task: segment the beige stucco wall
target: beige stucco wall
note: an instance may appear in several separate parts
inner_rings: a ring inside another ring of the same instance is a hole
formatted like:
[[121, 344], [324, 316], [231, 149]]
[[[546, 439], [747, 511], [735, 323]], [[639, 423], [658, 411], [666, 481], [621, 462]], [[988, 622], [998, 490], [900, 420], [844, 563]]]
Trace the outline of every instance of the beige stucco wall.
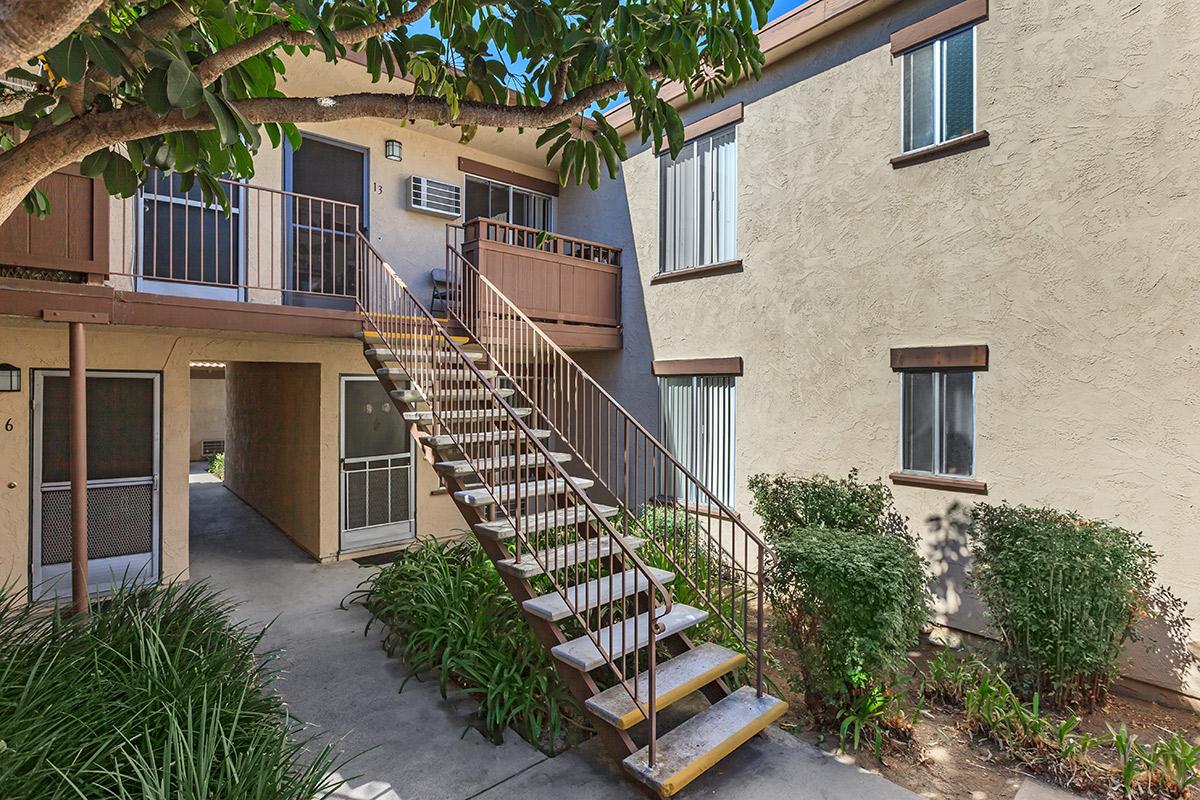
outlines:
[[[162, 375], [162, 575], [188, 577], [188, 488], [191, 396], [190, 361], [222, 361], [236, 371], [240, 363], [269, 364], [275, 378], [284, 384], [305, 379], [292, 388], [307, 397], [303, 404], [280, 392], [273, 380], [261, 380], [256, 404], [235, 400], [238, 407], [261, 410], [251, 421], [261, 425], [312, 432], [313, 438], [306, 445], [305, 482], [298, 488], [292, 475], [278, 475], [276, 467], [254, 463], [255, 480], [276, 483], [304, 513], [287, 518], [273, 505], [269, 515], [312, 555], [322, 559], [338, 558], [339, 454], [339, 376], [369, 374], [357, 340], [92, 325], [87, 327], [88, 369], [151, 371]], [[69, 366], [66, 325], [0, 316], [0, 357], [22, 369], [22, 392], [0, 394], [0, 579], [19, 591], [26, 589], [29, 569], [30, 503], [30, 410], [31, 370]], [[449, 497], [431, 494], [438, 484], [430, 466], [419, 460], [417, 480], [417, 530], [420, 535], [445, 536], [463, 525]], [[267, 502], [243, 487], [243, 495], [267, 508]], [[291, 413], [273, 416], [267, 412], [282, 408]], [[230, 471], [239, 476], [236, 453]], [[14, 430], [3, 430], [11, 418]], [[231, 415], [232, 430], [240, 424]]]
[[321, 542], [321, 453], [322, 425], [328, 422], [321, 413], [321, 365], [248, 362], [231, 362], [227, 366], [229, 421], [224, 485], [285, 532], [308, 553], [318, 556], [335, 548]]
[[208, 440], [221, 440], [225, 438], [225, 382], [223, 378], [212, 377], [194, 378], [190, 379], [190, 407], [189, 456], [192, 461], [203, 460], [203, 441]]
[[[596, 194], [569, 190], [560, 205], [564, 230], [624, 246], [625, 352], [580, 358], [645, 419], [654, 421], [658, 402], [649, 369], [651, 359], [743, 356], [746, 374], [738, 383], [737, 508], [751, 511], [745, 478], [759, 472], [888, 474], [898, 467], [899, 383], [887, 356], [893, 346], [987, 343], [992, 367], [978, 376], [977, 472], [989, 487], [988, 500], [1053, 505], [1142, 530], [1161, 554], [1160, 575], [1200, 615], [1200, 300], [1196, 138], [1200, 117], [1195, 75], [1200, 67], [1200, 12], [1181, 4], [1065, 4], [1044, 0], [991, 0], [990, 18], [978, 27], [978, 127], [990, 131], [990, 146], [897, 170], [888, 164], [899, 145], [900, 62], [889, 55], [889, 34], [951, 3], [907, 2], [801, 52], [713, 107], [685, 110], [685, 123], [738, 100], [747, 105], [738, 131], [738, 246], [745, 272], [650, 286], [658, 264], [658, 162], [644, 147]], [[983, 629], [984, 618], [964, 588], [963, 512], [973, 496], [896, 486], [897, 503], [925, 537], [937, 576], [938, 618], [970, 631]], [[1133, 675], [1200, 695], [1200, 675], [1181, 679], [1166, 665], [1138, 656]]]

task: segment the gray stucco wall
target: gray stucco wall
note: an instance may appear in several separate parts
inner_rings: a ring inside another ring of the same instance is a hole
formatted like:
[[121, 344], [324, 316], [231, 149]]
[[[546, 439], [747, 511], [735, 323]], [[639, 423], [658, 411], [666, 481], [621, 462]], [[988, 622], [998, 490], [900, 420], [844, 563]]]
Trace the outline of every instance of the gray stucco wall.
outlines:
[[[746, 372], [738, 387], [738, 508], [750, 513], [745, 477], [763, 471], [887, 474], [898, 467], [899, 380], [889, 367], [888, 350], [894, 346], [987, 343], [992, 367], [977, 376], [977, 474], [989, 487], [989, 500], [1053, 505], [1142, 530], [1162, 555], [1161, 578], [1200, 613], [1200, 297], [1196, 186], [1200, 186], [1200, 13], [1192, 4], [991, 0], [990, 18], [978, 28], [978, 127], [990, 131], [990, 146], [897, 170], [888, 163], [899, 147], [900, 64], [887, 49], [890, 33], [951, 3], [920, 0], [899, 5], [797, 53], [716, 105], [685, 110], [686, 123], [739, 100], [747, 105], [738, 132], [739, 206], [738, 241], [745, 272], [650, 286], [658, 264], [658, 163], [653, 154], [637, 146], [620, 177], [595, 192], [568, 189], [559, 205], [561, 230], [624, 247], [624, 352], [580, 359], [640, 417], [653, 423], [658, 400], [648, 366], [653, 359], [743, 356]], [[986, 622], [964, 587], [964, 519], [973, 496], [896, 485], [897, 502], [925, 537], [938, 582], [938, 618], [966, 630], [982, 630]], [[1200, 696], [1200, 678], [1139, 655], [1132, 674]]]

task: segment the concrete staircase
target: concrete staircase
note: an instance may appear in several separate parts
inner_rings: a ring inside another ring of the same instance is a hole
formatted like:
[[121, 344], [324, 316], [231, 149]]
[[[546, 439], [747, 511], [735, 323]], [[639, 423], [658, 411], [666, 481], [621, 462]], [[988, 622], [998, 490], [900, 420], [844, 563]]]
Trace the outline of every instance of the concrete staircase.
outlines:
[[[670, 797], [780, 717], [788, 705], [750, 686], [733, 689], [731, 675], [747, 663], [747, 655], [712, 643], [694, 644], [688, 633], [711, 617], [708, 610], [672, 601], [668, 587], [678, 579], [674, 571], [646, 566], [637, 552], [655, 545], [623, 528], [618, 516], [630, 510], [589, 497], [594, 482], [550, 431], [525, 425], [532, 409], [507, 404], [515, 396], [502, 364], [491, 363], [488, 352], [463, 331], [451, 337], [439, 322], [427, 337], [384, 335], [370, 325], [363, 335], [365, 357], [398, 408], [468, 524], [527, 617], [533, 631], [550, 652], [559, 675], [591, 717], [600, 736], [638, 787], [652, 796]], [[656, 730], [657, 713], [696, 692], [708, 700], [707, 707], [663, 735]]]

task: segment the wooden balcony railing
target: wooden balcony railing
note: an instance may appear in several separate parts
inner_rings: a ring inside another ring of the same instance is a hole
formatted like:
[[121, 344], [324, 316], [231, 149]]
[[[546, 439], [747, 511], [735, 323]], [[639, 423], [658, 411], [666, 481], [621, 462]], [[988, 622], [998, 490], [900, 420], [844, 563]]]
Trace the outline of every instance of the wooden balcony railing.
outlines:
[[0, 265], [81, 273], [104, 274], [108, 272], [109, 250], [109, 198], [102, 184], [82, 175], [76, 165], [59, 170], [40, 181], [38, 185], [50, 201], [51, 209], [47, 217], [39, 219], [19, 208], [0, 227]]
[[485, 277], [532, 319], [539, 322], [618, 328], [621, 323], [621, 249], [613, 246], [485, 218], [475, 218], [462, 225], [448, 225], [448, 246], [458, 250]]

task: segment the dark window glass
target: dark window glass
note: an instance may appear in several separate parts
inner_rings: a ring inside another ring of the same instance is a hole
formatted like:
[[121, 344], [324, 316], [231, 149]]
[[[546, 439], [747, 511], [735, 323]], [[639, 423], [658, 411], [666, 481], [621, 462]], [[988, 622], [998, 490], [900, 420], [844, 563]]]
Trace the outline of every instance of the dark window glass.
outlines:
[[[154, 471], [154, 381], [148, 378], [94, 377], [86, 378], [87, 390], [87, 445], [88, 479], [94, 480], [151, 476]], [[47, 375], [44, 379], [42, 447], [42, 482], [68, 482], [70, 463], [69, 427], [70, 415], [69, 385], [67, 376]]]
[[345, 457], [350, 459], [400, 454], [409, 452], [410, 447], [408, 430], [401, 415], [395, 408], [383, 387], [378, 381], [356, 381], [346, 381], [345, 390]]
[[903, 457], [902, 466], [904, 470], [934, 472], [934, 392], [935, 374], [927, 372], [903, 373]]
[[943, 60], [942, 86], [943, 90], [943, 141], [971, 133], [974, 129], [974, 74], [973, 29], [967, 29], [948, 37], [942, 42]]
[[941, 455], [942, 461], [940, 472], [947, 475], [968, 476], [973, 473], [974, 417], [974, 400], [973, 396], [974, 374], [968, 371], [942, 372], [941, 417]]

